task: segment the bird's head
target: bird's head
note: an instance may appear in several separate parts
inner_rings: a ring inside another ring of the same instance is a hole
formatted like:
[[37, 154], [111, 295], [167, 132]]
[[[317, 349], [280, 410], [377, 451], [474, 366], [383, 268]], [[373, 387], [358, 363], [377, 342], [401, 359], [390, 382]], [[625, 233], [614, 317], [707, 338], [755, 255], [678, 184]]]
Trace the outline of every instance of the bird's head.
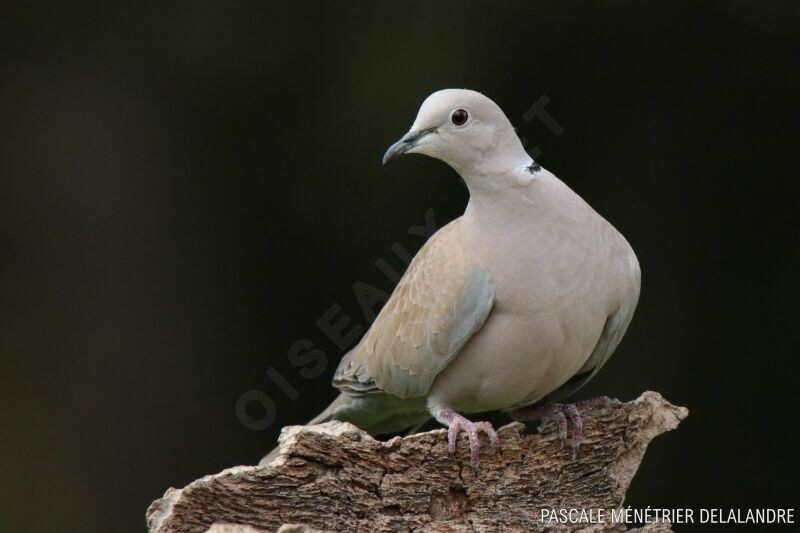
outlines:
[[445, 161], [464, 177], [468, 184], [484, 177], [511, 170], [524, 164], [530, 160], [511, 124], [501, 109], [490, 99], [478, 92], [462, 89], [445, 89], [433, 93], [424, 101], [410, 130], [387, 150], [383, 159], [383, 164], [405, 153], [419, 153]]

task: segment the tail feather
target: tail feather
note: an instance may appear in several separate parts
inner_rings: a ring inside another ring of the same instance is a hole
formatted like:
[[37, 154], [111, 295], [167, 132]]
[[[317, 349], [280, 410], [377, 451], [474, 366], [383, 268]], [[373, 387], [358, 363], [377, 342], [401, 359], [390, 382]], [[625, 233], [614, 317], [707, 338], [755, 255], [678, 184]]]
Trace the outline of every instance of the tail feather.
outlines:
[[[419, 426], [426, 422], [430, 417], [423, 398], [409, 399], [403, 399], [382, 393], [356, 397], [341, 393], [326, 409], [305, 425], [311, 425], [323, 423], [332, 420], [340, 420], [352, 423], [372, 435], [376, 435], [399, 432], [411, 428]], [[278, 455], [279, 448], [277, 447], [259, 461], [259, 466], [264, 466], [272, 462]]]
[[305, 425], [312, 425], [326, 422], [332, 419], [332, 414], [339, 408], [351, 404], [353, 400], [353, 397], [340, 393], [327, 408], [326, 408], [318, 415]]
[[[344, 394], [339, 394], [328, 407], [324, 409], [321, 413], [308, 422], [306, 425], [313, 425], [326, 422], [332, 419], [332, 416], [335, 410], [341, 406], [347, 405], [352, 401], [351, 397]], [[271, 463], [279, 454], [279, 446], [276, 446], [266, 455], [259, 461], [259, 466], [265, 466]]]

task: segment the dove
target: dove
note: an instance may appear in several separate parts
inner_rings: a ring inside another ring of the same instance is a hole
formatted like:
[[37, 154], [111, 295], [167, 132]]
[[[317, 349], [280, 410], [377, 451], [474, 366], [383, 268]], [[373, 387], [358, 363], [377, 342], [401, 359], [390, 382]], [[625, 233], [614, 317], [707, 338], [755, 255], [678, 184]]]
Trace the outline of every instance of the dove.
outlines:
[[426, 97], [409, 131], [385, 151], [383, 164], [405, 154], [422, 154], [444, 161], [462, 177], [470, 193], [464, 214], [434, 233], [415, 256], [385, 305], [359, 343], [343, 357], [332, 381], [341, 394], [311, 424], [334, 420], [348, 421], [375, 435], [399, 432], [419, 427], [432, 417], [447, 428], [448, 451], [454, 453], [460, 432], [468, 435], [471, 465], [477, 470], [480, 463], [480, 432], [487, 436], [494, 451], [500, 440], [492, 425], [473, 416], [488, 411], [504, 411], [517, 420], [555, 420], [563, 446], [569, 421], [573, 456], [577, 453], [581, 435], [580, 404], [553, 403], [574, 393], [598, 372], [620, 343], [632, 319], [639, 298], [641, 273], [636, 256], [624, 236], [563, 182], [530, 157], [502, 109], [482, 93], [463, 89], [444, 89]]

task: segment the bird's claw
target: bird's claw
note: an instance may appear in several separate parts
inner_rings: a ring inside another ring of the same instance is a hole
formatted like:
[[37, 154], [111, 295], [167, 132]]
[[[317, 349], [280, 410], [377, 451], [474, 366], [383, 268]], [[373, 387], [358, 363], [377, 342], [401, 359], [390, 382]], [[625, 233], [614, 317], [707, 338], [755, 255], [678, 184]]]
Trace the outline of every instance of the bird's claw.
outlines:
[[470, 464], [476, 472], [480, 465], [480, 442], [478, 432], [481, 431], [487, 435], [490, 441], [490, 447], [493, 453], [499, 449], [499, 437], [496, 432], [491, 423], [485, 421], [473, 422], [458, 413], [454, 413], [448, 427], [448, 451], [451, 455], [455, 453], [458, 434], [463, 431], [467, 433], [470, 445]]
[[573, 460], [577, 458], [582, 437], [582, 418], [576, 404], [562, 404], [552, 403], [545, 406], [541, 417], [539, 431], [551, 420], [556, 424], [560, 443], [560, 449], [563, 449], [566, 444], [568, 429], [571, 425], [572, 430], [570, 436], [571, 452], [571, 457]]
[[582, 438], [583, 424], [580, 411], [590, 407], [609, 405], [613, 401], [605, 396], [595, 398], [572, 404], [563, 404], [553, 403], [520, 409], [514, 415], [515, 419], [521, 421], [536, 419], [540, 420], [540, 431], [545, 424], [552, 420], [556, 425], [562, 450], [566, 442], [569, 425], [572, 429], [570, 437], [571, 451], [571, 456], [573, 460], [578, 457]]

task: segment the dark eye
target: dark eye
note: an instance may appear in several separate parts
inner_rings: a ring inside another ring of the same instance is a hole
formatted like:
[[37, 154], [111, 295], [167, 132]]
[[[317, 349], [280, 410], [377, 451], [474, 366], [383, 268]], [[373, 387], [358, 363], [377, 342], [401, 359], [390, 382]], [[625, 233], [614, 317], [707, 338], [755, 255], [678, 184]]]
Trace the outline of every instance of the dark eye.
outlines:
[[463, 125], [467, 121], [468, 117], [468, 112], [463, 109], [458, 109], [453, 112], [451, 119], [452, 123], [457, 126]]

